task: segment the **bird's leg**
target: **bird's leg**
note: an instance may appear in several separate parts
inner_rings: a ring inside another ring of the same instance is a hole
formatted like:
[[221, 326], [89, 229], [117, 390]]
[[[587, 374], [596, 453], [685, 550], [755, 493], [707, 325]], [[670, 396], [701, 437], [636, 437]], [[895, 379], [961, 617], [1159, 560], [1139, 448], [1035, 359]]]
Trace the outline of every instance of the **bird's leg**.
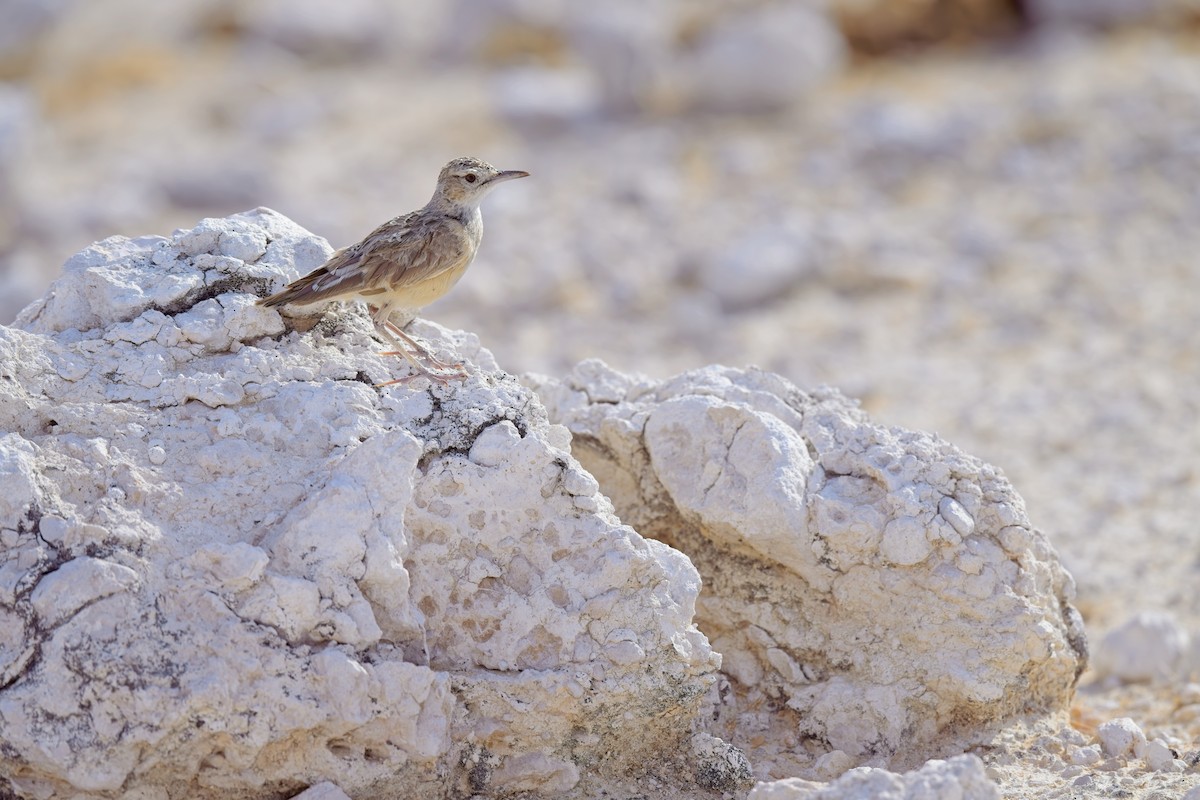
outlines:
[[[404, 332], [401, 328], [388, 321], [384, 321], [383, 326], [394, 340], [399, 339], [406, 343], [422, 358], [429, 364], [436, 368], [450, 370], [460, 374], [464, 377], [469, 374], [463, 362], [453, 363], [444, 362], [439, 359], [426, 347], [413, 337]], [[381, 355], [395, 355], [398, 353], [389, 351]]]
[[[457, 376], [436, 372], [421, 362], [418, 357], [402, 346], [397, 350], [384, 352], [380, 355], [396, 355], [403, 356], [412, 366], [418, 374], [375, 384], [375, 388], [380, 388], [391, 385], [404, 384], [421, 377], [425, 377], [433, 381], [445, 384]], [[392, 338], [392, 332], [380, 325], [378, 329], [381, 334], [388, 338]], [[401, 344], [400, 340], [395, 340], [397, 344]]]
[[[433, 381], [445, 384], [457, 377], [465, 378], [469, 375], [464, 366], [447, 364], [434, 357], [430, 350], [405, 333], [397, 326], [391, 323], [382, 309], [371, 308], [376, 330], [381, 337], [394, 343], [398, 349], [381, 353], [381, 355], [403, 356], [411, 364], [418, 374], [404, 378], [376, 384], [376, 388], [391, 385], [402, 384], [419, 377], [426, 377]], [[437, 369], [450, 369], [455, 371], [449, 375]]]

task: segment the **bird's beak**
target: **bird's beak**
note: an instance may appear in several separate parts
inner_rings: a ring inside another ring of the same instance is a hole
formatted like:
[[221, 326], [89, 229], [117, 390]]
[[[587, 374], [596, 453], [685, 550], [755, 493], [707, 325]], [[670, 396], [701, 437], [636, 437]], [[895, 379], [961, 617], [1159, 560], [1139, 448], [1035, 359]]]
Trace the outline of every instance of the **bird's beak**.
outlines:
[[507, 171], [502, 171], [495, 175], [488, 183], [492, 184], [518, 178], [528, 177], [529, 173], [525, 171], [515, 170], [505, 170]]

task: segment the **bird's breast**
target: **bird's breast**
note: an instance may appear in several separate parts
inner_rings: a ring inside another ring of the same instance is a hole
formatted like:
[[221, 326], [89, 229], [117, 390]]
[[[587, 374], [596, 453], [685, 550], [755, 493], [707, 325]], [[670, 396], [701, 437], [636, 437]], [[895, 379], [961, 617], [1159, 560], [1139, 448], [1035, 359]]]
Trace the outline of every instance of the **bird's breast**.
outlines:
[[471, 245], [472, 252], [479, 247], [482, 238], [483, 230], [483, 224], [481, 211], [477, 206], [461, 220], [463, 224], [465, 234]]
[[474, 251], [472, 250], [456, 260], [454, 264], [424, 280], [397, 290], [397, 295], [402, 297], [401, 305], [411, 308], [421, 308], [435, 301], [447, 293], [458, 281], [466, 271], [473, 259]]

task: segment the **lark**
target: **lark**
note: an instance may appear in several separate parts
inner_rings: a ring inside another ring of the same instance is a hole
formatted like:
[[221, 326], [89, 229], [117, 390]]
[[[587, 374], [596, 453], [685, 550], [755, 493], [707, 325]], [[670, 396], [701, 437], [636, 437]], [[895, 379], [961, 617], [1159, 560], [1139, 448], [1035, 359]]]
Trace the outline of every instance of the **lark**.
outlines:
[[[469, 375], [463, 363], [451, 364], [438, 360], [430, 350], [389, 320], [394, 312], [403, 312], [406, 325], [422, 308], [446, 294], [464, 274], [479, 250], [483, 229], [480, 201], [492, 190], [505, 181], [529, 176], [524, 170], [501, 171], [480, 159], [465, 157], [452, 160], [440, 171], [434, 195], [423, 208], [386, 221], [359, 242], [338, 251], [320, 267], [286, 286], [283, 290], [259, 301], [259, 305], [276, 307], [288, 304], [305, 305], [329, 299], [367, 302], [377, 332], [398, 348], [382, 354], [404, 356], [421, 375], [440, 382]], [[383, 386], [407, 382], [412, 376], [377, 384]]]

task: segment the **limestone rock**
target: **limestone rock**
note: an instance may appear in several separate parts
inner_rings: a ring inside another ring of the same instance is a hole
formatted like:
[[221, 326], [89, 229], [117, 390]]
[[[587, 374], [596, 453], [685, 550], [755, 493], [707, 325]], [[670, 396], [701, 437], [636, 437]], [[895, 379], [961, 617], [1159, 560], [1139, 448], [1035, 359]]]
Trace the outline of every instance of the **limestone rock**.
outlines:
[[920, 769], [902, 774], [895, 774], [882, 769], [856, 768], [827, 786], [798, 779], [790, 779], [758, 784], [750, 794], [749, 800], [1000, 800], [1000, 792], [985, 774], [983, 762], [977, 756], [963, 755], [947, 760], [932, 760]]
[[105, 239], [71, 259], [49, 292], [0, 336], [0, 511], [0, 784], [21, 796], [220, 798], [279, 796], [336, 776], [339, 789], [357, 798], [430, 798], [527, 792], [557, 797], [590, 796], [589, 782], [639, 775], [651, 767], [646, 752], [680, 754], [679, 775], [705, 774], [705, 753], [729, 763], [729, 748], [687, 749], [702, 697], [713, 681], [717, 658], [691, 620], [700, 581], [688, 558], [620, 523], [533, 394], [501, 371], [474, 337], [425, 324], [416, 329], [437, 350], [452, 350], [471, 364], [471, 378], [446, 386], [377, 389], [372, 385], [407, 370], [403, 360], [383, 358], [364, 310], [351, 310], [287, 320], [253, 300], [323, 260], [330, 247], [279, 214], [261, 208], [163, 237]]
[[726, 310], [736, 311], [750, 309], [778, 300], [803, 281], [813, 277], [819, 268], [820, 250], [811, 232], [801, 224], [765, 226], [747, 233], [702, 261], [698, 275], [701, 285], [711, 293]]
[[293, 800], [350, 800], [350, 798], [333, 783], [326, 781], [309, 788], [299, 794], [294, 796]]
[[1111, 757], [1143, 757], [1147, 743], [1145, 734], [1137, 723], [1127, 717], [1122, 717], [1106, 722], [1099, 727], [1097, 734], [1101, 748], [1105, 754]]
[[696, 41], [684, 52], [685, 95], [693, 107], [728, 112], [773, 112], [799, 104], [814, 88], [841, 72], [845, 58], [845, 44], [841, 34], [824, 11], [811, 4], [789, 3], [746, 7], [715, 20], [696, 37]]
[[724, 709], [729, 739], [757, 707], [782, 706], [760, 758], [770, 763], [774, 744], [800, 735], [861, 759], [898, 755], [903, 766], [985, 736], [987, 727], [1027, 712], [1066, 709], [1087, 655], [1081, 621], [1072, 605], [1073, 583], [1043, 534], [1030, 525], [1019, 496], [998, 471], [931, 435], [877, 426], [850, 401], [829, 389], [807, 394], [776, 375], [711, 366], [658, 383], [614, 372], [598, 361], [585, 362], [563, 381], [532, 378], [553, 419], [572, 430], [574, 454], [597, 478], [625, 521], [689, 554], [704, 580], [696, 619], [724, 658], [723, 669], [734, 690]]
[[1123, 682], [1163, 681], [1175, 677], [1186, 662], [1191, 638], [1170, 613], [1161, 612], [1141, 612], [1107, 633], [1101, 640], [1097, 648], [1095, 666], [1098, 676], [1110, 676]]

